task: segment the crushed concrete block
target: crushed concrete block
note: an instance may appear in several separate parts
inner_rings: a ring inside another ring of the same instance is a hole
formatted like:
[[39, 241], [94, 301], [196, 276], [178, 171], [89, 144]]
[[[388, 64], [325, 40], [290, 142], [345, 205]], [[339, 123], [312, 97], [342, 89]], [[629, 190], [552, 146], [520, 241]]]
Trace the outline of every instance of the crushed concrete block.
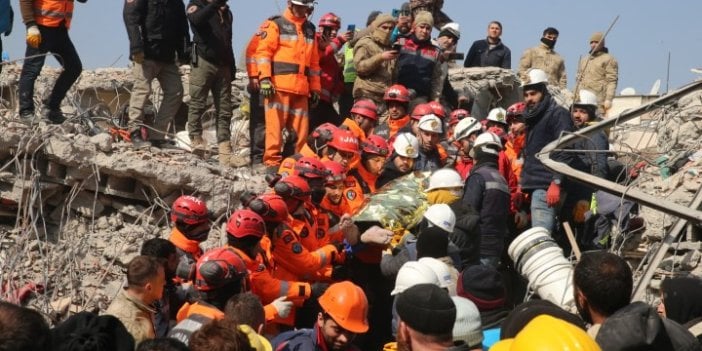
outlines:
[[101, 133], [90, 137], [90, 142], [96, 145], [97, 149], [103, 152], [107, 153], [112, 151], [112, 138], [109, 134], [105, 133]]
[[91, 193], [84, 191], [79, 193], [70, 203], [70, 207], [78, 213], [83, 216], [87, 218], [91, 218], [96, 217], [103, 213], [105, 208], [96, 198], [95, 193]]
[[680, 265], [680, 269], [686, 271], [691, 271], [695, 269], [698, 265], [702, 256], [699, 251], [689, 251], [685, 253], [681, 259]]

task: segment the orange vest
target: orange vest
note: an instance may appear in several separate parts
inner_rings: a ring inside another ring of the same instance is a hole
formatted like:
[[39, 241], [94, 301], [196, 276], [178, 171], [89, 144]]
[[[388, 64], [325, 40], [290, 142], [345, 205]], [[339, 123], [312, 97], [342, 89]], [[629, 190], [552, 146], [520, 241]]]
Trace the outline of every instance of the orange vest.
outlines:
[[270, 78], [276, 90], [281, 92], [306, 96], [312, 91], [321, 92], [319, 57], [317, 43], [315, 39], [315, 26], [304, 18], [296, 18], [289, 9], [281, 16], [271, 18], [261, 26], [260, 37], [255, 56], [257, 68], [260, 73], [260, 78]]
[[365, 141], [367, 137], [365, 131], [351, 118], [346, 118], [343, 122], [342, 126], [345, 126], [348, 130], [352, 132], [357, 139], [359, 140], [359, 144], [364, 141]]
[[59, 27], [63, 23], [66, 28], [70, 28], [70, 26], [74, 4], [74, 0], [33, 0], [34, 14], [34, 18], [37, 24], [48, 27]]
[[394, 119], [388, 118], [386, 123], [388, 124], [389, 130], [388, 140], [391, 140], [397, 133], [400, 129], [404, 127], [409, 123], [410, 119], [410, 115], [409, 114], [405, 116], [398, 119]]
[[199, 242], [194, 240], [189, 239], [176, 228], [174, 227], [172, 230], [171, 235], [169, 239], [175, 246], [183, 251], [187, 254], [191, 255], [196, 262], [199, 259], [203, 252], [199, 246]]
[[516, 177], [518, 182], [519, 181], [523, 164], [523, 159], [520, 159], [520, 154], [522, 149], [524, 145], [525, 135], [520, 135], [515, 137], [510, 137], [505, 144], [505, 149], [504, 151], [511, 164], [512, 172]]
[[224, 313], [215, 307], [206, 303], [202, 302], [196, 302], [191, 304], [187, 302], [178, 310], [176, 318], [176, 321], [179, 322], [189, 317], [190, 315], [197, 314], [207, 317], [214, 320], [220, 320], [224, 318]]

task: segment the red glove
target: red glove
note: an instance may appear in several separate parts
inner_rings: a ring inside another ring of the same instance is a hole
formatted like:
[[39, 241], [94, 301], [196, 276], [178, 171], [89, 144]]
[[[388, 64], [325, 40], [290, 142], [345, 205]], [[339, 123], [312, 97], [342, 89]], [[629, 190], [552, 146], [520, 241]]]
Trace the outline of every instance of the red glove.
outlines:
[[551, 182], [546, 194], [546, 201], [548, 206], [550, 207], [554, 207], [559, 203], [560, 199], [560, 190], [561, 192], [560, 185], [559, 185], [553, 182]]

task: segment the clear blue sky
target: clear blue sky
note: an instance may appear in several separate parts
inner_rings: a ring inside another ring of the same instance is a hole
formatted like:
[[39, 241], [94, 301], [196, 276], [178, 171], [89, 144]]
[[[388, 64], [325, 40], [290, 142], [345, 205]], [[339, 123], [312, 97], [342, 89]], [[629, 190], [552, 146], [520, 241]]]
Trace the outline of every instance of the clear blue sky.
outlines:
[[[671, 52], [670, 89], [694, 80], [697, 76], [689, 71], [692, 67], [702, 67], [702, 28], [699, 24], [702, 1], [674, 1], [664, 2], [651, 0], [635, 1], [631, 0], [545, 1], [499, 1], [445, 0], [444, 11], [461, 25], [462, 38], [458, 48], [465, 53], [473, 40], [484, 38], [488, 21], [495, 19], [501, 21], [504, 27], [503, 40], [512, 50], [512, 66], [517, 67], [522, 51], [537, 44], [544, 28], [550, 26], [558, 28], [561, 34], [555, 50], [565, 57], [570, 89], [573, 84], [577, 61], [589, 48], [587, 40], [592, 32], [605, 30], [617, 14], [621, 17], [607, 39], [607, 45], [620, 64], [619, 92], [623, 87], [632, 86], [639, 92], [648, 92], [654, 81], [661, 78], [664, 91], [668, 53]], [[127, 65], [128, 42], [122, 19], [123, 0], [89, 0], [86, 4], [77, 3], [70, 35], [87, 69], [112, 65], [123, 67]], [[234, 43], [238, 61], [247, 40], [265, 18], [278, 12], [277, 4], [284, 8], [284, 0], [261, 0], [251, 1], [229, 0], [234, 14]], [[320, 0], [313, 18], [315, 23], [324, 12], [333, 11], [343, 19], [342, 28], [351, 23], [363, 27], [368, 13], [373, 10], [389, 12], [401, 4], [401, 0]], [[25, 51], [24, 32], [17, 0], [12, 0], [16, 12], [14, 32], [10, 37], [3, 37], [3, 45], [13, 59]]]

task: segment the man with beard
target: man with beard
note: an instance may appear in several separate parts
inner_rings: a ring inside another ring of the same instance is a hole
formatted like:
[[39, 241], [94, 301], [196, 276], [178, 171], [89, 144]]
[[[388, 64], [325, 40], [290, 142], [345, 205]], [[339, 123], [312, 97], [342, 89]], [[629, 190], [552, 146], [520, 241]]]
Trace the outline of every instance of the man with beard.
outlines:
[[[527, 134], [523, 154], [525, 158], [521, 175], [521, 186], [523, 191], [531, 194], [532, 227], [543, 227], [553, 233], [555, 225], [556, 209], [562, 201], [561, 193], [564, 176], [550, 171], [535, 157], [546, 145], [559, 138], [562, 134], [574, 131], [573, 122], [568, 111], [562, 107], [552, 98], [547, 89], [548, 75], [540, 69], [531, 69], [527, 74], [527, 79], [522, 87], [526, 109], [524, 119], [527, 126]], [[554, 152], [551, 157], [556, 161], [570, 164], [572, 159], [571, 154], [566, 152]]]
[[478, 40], [473, 43], [469, 50], [464, 63], [464, 67], [501, 67], [507, 69], [511, 69], [511, 52], [509, 48], [503, 44], [501, 40], [502, 30], [502, 24], [498, 21], [493, 21], [489, 23], [487, 34], [487, 38], [482, 40]]
[[548, 77], [548, 83], [555, 86], [565, 89], [567, 84], [567, 79], [564, 60], [554, 49], [559, 34], [558, 30], [552, 27], [548, 27], [543, 31], [543, 35], [541, 39], [541, 44], [526, 50], [520, 59], [519, 70], [520, 79], [524, 82], [528, 80], [527, 74], [529, 70], [534, 68], [539, 69], [547, 73]]
[[454, 346], [452, 332], [456, 317], [456, 306], [447, 291], [434, 284], [419, 284], [409, 288], [401, 293], [396, 297], [396, 305], [397, 313], [400, 319], [397, 335], [397, 351], [426, 350], [468, 350], [464, 344]]
[[591, 50], [589, 55], [587, 55], [580, 60], [578, 71], [578, 88], [590, 90], [597, 96], [598, 112], [605, 114], [611, 107], [613, 98], [616, 90], [618, 79], [618, 61], [610, 54], [608, 49], [605, 45], [604, 35], [600, 32], [596, 32], [590, 38], [589, 42]]
[[273, 349], [277, 351], [310, 350], [348, 351], [360, 350], [351, 343], [357, 335], [366, 333], [370, 327], [367, 319], [368, 307], [368, 301], [364, 292], [360, 287], [348, 281], [332, 284], [319, 299], [321, 310], [318, 314], [317, 321], [312, 329], [303, 329], [282, 333], [272, 340]]
[[397, 135], [393, 145], [393, 152], [386, 162], [382, 172], [376, 183], [376, 188], [379, 188], [391, 181], [404, 175], [411, 173], [414, 169], [414, 164], [419, 155], [419, 142], [413, 134], [407, 133], [401, 133]]
[[171, 328], [170, 324], [170, 320], [175, 318], [175, 314], [185, 301], [184, 290], [180, 287], [175, 285], [174, 279], [176, 270], [178, 263], [178, 257], [175, 245], [166, 239], [160, 238], [153, 238], [143, 242], [140, 254], [146, 256], [155, 258], [159, 260], [163, 263], [166, 280], [161, 300], [154, 303], [155, 311], [153, 321], [156, 337], [165, 337]]
[[420, 143], [420, 148], [418, 157], [415, 162], [414, 169], [420, 171], [432, 171], [440, 168], [444, 166], [448, 156], [444, 148], [439, 144], [443, 131], [442, 121], [436, 115], [430, 114], [422, 117], [418, 124], [417, 138]]
[[176, 199], [173, 204], [171, 214], [171, 220], [174, 226], [171, 233], [169, 240], [176, 246], [178, 254], [177, 274], [178, 278], [184, 281], [190, 280], [190, 274], [195, 263], [201, 256], [203, 251], [199, 244], [207, 240], [210, 228], [209, 219], [209, 213], [205, 201], [193, 196], [185, 195]]

